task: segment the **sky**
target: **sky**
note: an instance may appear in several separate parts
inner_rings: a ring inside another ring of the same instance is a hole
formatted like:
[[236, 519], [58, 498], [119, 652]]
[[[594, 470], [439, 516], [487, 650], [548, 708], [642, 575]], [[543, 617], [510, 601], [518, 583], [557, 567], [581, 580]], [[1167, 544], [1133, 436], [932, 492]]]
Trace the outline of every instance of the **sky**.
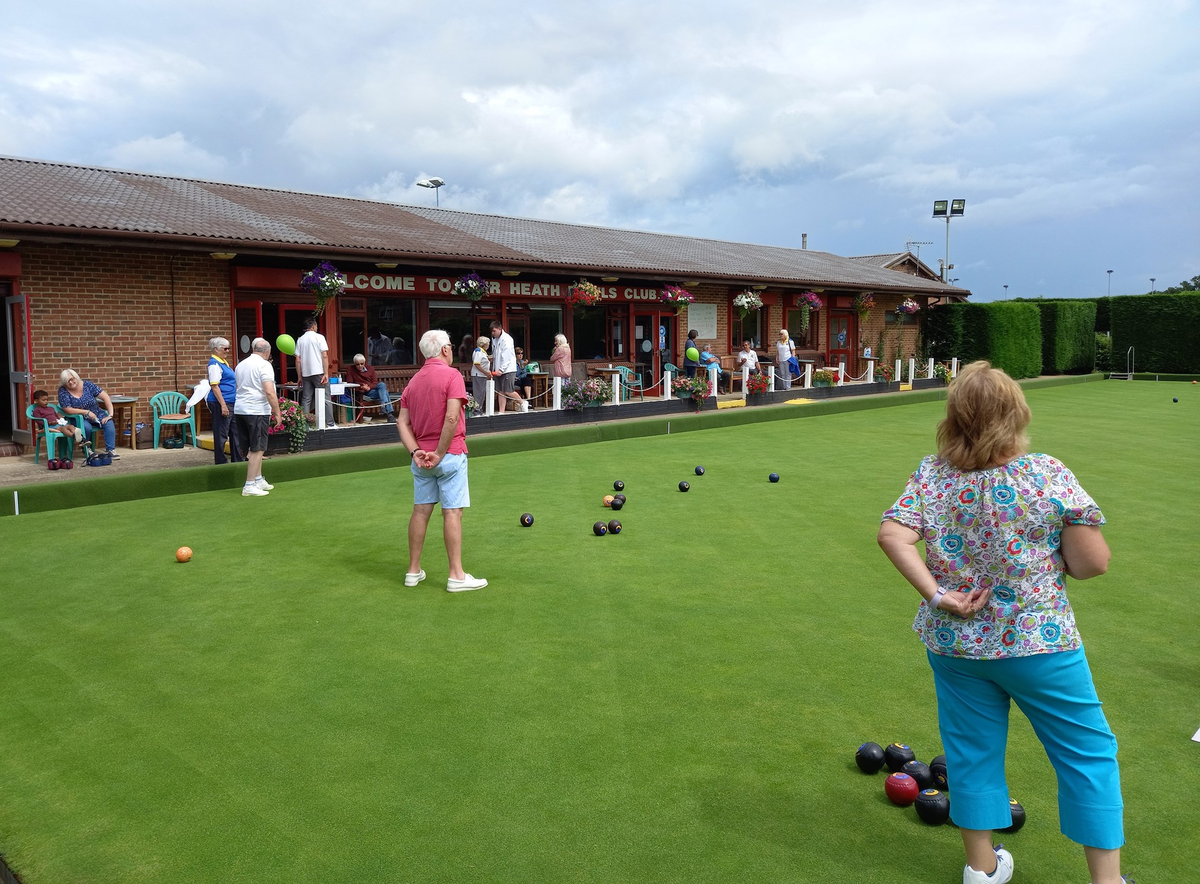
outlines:
[[[793, 247], [850, 255], [902, 252], [908, 243], [935, 272], [947, 251], [947, 224], [931, 217], [934, 199], [966, 199], [966, 213], [949, 224], [950, 277], [977, 299], [1141, 293], [1200, 275], [1200, 0], [935, 0], [917, 4], [856, 0], [780, 2], [418, 2], [414, 0], [128, 2], [6, 1], [0, 56], [0, 154], [271, 187], [534, 218]], [[415, 183], [432, 175], [447, 182], [438, 194]]]

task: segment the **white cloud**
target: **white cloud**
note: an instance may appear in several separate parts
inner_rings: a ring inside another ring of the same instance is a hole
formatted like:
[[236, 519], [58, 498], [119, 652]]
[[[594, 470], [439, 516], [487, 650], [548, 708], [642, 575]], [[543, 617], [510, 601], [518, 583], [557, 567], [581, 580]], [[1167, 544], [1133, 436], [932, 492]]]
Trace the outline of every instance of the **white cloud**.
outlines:
[[179, 131], [163, 137], [143, 137], [114, 146], [109, 152], [106, 164], [129, 170], [195, 177], [211, 178], [226, 174], [229, 170], [229, 164], [225, 159], [188, 142]]

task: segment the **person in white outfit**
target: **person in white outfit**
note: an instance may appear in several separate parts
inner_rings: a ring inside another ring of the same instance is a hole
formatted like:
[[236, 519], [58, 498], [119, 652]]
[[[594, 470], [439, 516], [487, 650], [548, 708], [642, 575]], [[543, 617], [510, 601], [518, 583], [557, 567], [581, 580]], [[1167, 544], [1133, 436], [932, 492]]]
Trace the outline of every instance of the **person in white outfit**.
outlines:
[[785, 328], [780, 330], [779, 338], [776, 344], [776, 359], [775, 370], [778, 389], [790, 390], [792, 385], [792, 376], [788, 361], [795, 355], [795, 344], [790, 338], [788, 330]]
[[332, 402], [329, 395], [329, 348], [326, 338], [317, 332], [317, 321], [315, 317], [307, 317], [304, 322], [305, 332], [296, 342], [295, 355], [302, 386], [301, 397], [301, 411], [306, 414], [315, 412], [313, 408], [316, 390], [320, 388], [325, 390], [325, 404], [326, 426], [331, 429], [336, 428]]

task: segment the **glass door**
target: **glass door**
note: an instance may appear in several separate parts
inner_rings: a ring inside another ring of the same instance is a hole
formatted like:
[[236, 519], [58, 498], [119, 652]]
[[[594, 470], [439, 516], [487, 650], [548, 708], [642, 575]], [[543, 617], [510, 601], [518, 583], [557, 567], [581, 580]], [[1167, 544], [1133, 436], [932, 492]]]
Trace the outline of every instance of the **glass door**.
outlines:
[[643, 313], [635, 313], [633, 317], [633, 346], [631, 357], [635, 364], [635, 370], [641, 375], [644, 385], [648, 389], [658, 382], [661, 377], [664, 365], [669, 362], [675, 364], [670, 343], [674, 341], [676, 316], [672, 313], [657, 311]]
[[233, 303], [233, 332], [232, 345], [236, 361], [250, 354], [251, 343], [255, 337], [263, 336], [262, 325], [262, 301], [243, 301]]
[[[13, 442], [27, 446], [32, 444], [32, 436], [26, 416], [26, 410], [29, 404], [30, 382], [31, 378], [30, 367], [29, 313], [27, 299], [22, 295], [5, 295], [8, 360], [8, 383], [5, 398], [9, 399], [9, 407]], [[9, 285], [5, 284], [5, 288], [10, 291]]]
[[840, 362], [845, 362], [847, 375], [857, 374], [856, 346], [857, 330], [857, 314], [852, 311], [835, 311], [830, 314], [828, 326], [828, 365], [835, 368]]

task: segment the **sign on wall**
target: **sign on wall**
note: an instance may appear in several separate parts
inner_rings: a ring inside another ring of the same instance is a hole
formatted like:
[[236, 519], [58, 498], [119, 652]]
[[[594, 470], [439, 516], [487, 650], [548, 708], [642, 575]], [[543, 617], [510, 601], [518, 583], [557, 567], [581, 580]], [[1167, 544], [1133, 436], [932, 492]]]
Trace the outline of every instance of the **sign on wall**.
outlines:
[[702, 304], [692, 303], [687, 308], [687, 330], [695, 329], [698, 333], [698, 340], [715, 340], [717, 336], [717, 304]]

